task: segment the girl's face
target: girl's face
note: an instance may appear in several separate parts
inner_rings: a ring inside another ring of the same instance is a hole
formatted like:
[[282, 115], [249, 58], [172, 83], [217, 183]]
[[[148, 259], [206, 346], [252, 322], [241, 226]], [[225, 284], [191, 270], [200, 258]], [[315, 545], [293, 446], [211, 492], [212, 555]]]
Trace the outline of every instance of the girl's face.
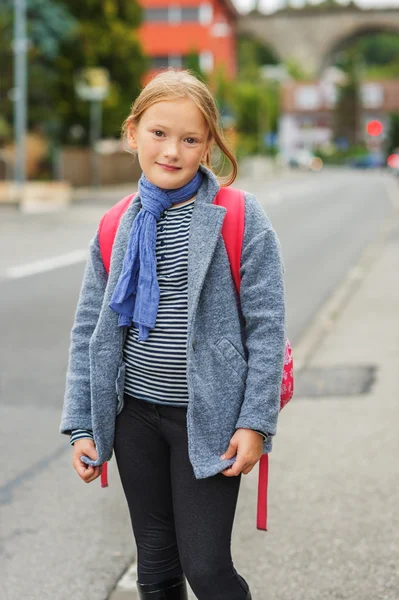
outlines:
[[128, 131], [128, 139], [130, 146], [138, 152], [138, 160], [145, 175], [150, 182], [163, 189], [174, 189], [184, 186], [193, 178], [198, 169], [201, 160], [205, 159], [206, 153], [209, 146], [209, 131], [205, 118], [192, 100], [188, 99], [161, 101], [154, 104], [145, 111], [137, 125], [132, 124]]

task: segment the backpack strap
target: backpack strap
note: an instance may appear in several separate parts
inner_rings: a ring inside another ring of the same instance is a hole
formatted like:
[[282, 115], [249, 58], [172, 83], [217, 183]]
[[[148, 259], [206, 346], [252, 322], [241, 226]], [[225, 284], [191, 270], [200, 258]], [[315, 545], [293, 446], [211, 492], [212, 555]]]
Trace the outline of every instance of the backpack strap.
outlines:
[[102, 218], [100, 222], [98, 231], [99, 241], [99, 246], [101, 255], [105, 269], [109, 273], [113, 245], [118, 227], [121, 219], [136, 194], [136, 192], [125, 197], [108, 210]]
[[[118, 227], [121, 219], [136, 194], [136, 192], [125, 197], [108, 210], [102, 218], [99, 225], [98, 234], [100, 252], [105, 269], [109, 273], [113, 245]], [[106, 461], [102, 466], [102, 470], [100, 478], [101, 483], [101, 487], [108, 487], [108, 464]]]
[[[214, 204], [224, 206], [227, 210], [222, 228], [222, 233], [229, 259], [232, 274], [236, 288], [239, 294], [241, 281], [240, 272], [241, 255], [244, 235], [245, 213], [245, 200], [243, 191], [229, 187], [221, 188], [214, 200]], [[258, 486], [257, 499], [257, 529], [267, 531], [268, 482], [269, 466], [269, 459], [268, 454], [263, 454], [259, 462]]]
[[229, 260], [233, 278], [238, 294], [240, 290], [240, 270], [241, 256], [244, 233], [245, 211], [245, 206], [244, 191], [229, 187], [221, 187], [214, 200], [214, 204], [225, 207], [227, 210], [223, 223], [222, 230], [222, 234]]

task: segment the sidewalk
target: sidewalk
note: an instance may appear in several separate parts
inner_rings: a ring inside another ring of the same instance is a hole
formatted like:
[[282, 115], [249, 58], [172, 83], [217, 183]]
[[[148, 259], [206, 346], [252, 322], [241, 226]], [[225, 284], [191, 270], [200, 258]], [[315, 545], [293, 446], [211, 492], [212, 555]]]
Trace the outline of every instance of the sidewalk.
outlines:
[[[397, 216], [357, 270], [350, 296], [337, 312], [331, 312], [329, 330], [311, 353], [312, 344], [306, 338], [293, 351], [303, 365], [296, 377], [297, 393], [292, 402], [282, 413], [270, 463], [269, 500], [269, 531], [265, 533], [255, 530], [257, 468], [243, 478], [232, 545], [235, 565], [251, 586], [253, 600], [399, 600], [399, 398], [399, 284], [399, 221]], [[109, 600], [136, 600], [134, 566], [131, 576], [111, 594]]]
[[[297, 379], [297, 395], [282, 414], [271, 461], [270, 488], [270, 530], [266, 537], [257, 536], [251, 551], [251, 559], [244, 563], [253, 583], [254, 600], [266, 599], [265, 586], [274, 600], [398, 600], [399, 596], [399, 433], [399, 367], [399, 291], [398, 278], [399, 256], [399, 223], [397, 210], [396, 218], [359, 267], [353, 294], [337, 315], [331, 314], [330, 330], [305, 363]], [[300, 344], [293, 356], [301, 356]], [[258, 556], [263, 556], [261, 565]]]

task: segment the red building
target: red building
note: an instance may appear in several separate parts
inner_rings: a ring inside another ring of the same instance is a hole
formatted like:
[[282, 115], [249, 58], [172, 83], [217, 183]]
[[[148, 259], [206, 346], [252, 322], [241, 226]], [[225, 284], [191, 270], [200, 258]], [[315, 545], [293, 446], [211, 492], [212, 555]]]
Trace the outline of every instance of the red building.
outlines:
[[145, 54], [150, 57], [151, 65], [148, 77], [159, 71], [168, 67], [185, 68], [187, 54], [194, 53], [198, 55], [201, 69], [206, 73], [211, 73], [217, 66], [223, 66], [228, 77], [233, 78], [236, 73], [236, 25], [238, 13], [230, 0], [210, 0], [206, 1], [196, 0], [177, 0], [171, 3], [166, 0], [140, 0], [143, 11], [143, 22], [139, 32], [140, 38]]
[[[338, 96], [338, 84], [346, 81], [346, 75], [333, 67], [326, 70], [320, 80], [314, 81], [286, 81], [282, 87], [281, 102], [281, 110], [279, 130], [279, 142], [282, 153], [290, 156], [297, 150], [303, 148], [314, 150], [318, 148], [327, 148], [332, 144], [334, 136], [334, 121], [335, 109]], [[379, 150], [385, 147], [389, 126], [389, 114], [399, 112], [399, 79], [395, 80], [366, 80], [362, 82], [360, 87], [361, 99], [360, 127], [358, 132], [359, 140], [365, 142], [370, 149]], [[368, 124], [373, 121], [379, 121], [382, 125], [382, 131], [377, 135], [370, 135], [368, 131]]]

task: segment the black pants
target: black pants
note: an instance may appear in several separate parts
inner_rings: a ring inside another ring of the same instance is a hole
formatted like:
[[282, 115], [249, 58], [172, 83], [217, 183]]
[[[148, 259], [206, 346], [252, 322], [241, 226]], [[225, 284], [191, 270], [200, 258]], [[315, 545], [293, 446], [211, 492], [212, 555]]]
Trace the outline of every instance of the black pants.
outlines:
[[121, 480], [128, 504], [137, 549], [138, 579], [139, 583], [156, 583], [184, 573], [196, 597], [201, 600], [246, 600], [249, 586], [234, 568], [231, 556], [231, 535], [241, 477], [226, 477], [220, 474], [204, 479], [196, 480], [189, 459], [186, 420], [187, 408], [151, 404], [145, 401], [127, 397], [124, 408], [116, 420], [115, 443], [114, 449]]

